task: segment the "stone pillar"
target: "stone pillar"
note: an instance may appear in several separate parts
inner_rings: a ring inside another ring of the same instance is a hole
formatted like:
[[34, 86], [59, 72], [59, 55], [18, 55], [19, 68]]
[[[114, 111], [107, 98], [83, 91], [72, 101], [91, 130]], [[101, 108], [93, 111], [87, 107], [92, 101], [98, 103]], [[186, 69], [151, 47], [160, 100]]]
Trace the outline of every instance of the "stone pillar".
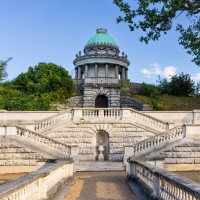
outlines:
[[108, 77], [108, 64], [105, 64], [105, 77]]
[[128, 80], [128, 68], [126, 68], [125, 71], [125, 79]]
[[98, 77], [98, 64], [95, 64], [95, 77]]
[[87, 78], [88, 76], [88, 65], [85, 65], [84, 77]]
[[125, 67], [122, 67], [122, 80], [125, 80]]
[[134, 149], [133, 145], [129, 145], [131, 146], [124, 146], [124, 162], [123, 160], [125, 167], [126, 165], [126, 171], [130, 172], [130, 165], [127, 160], [127, 158], [128, 160], [130, 156], [131, 157], [133, 155]]
[[75, 68], [75, 79], [78, 79], [78, 68]]
[[119, 78], [119, 76], [118, 65], [115, 65], [115, 78]]
[[78, 69], [78, 79], [81, 79], [81, 66], [79, 66]]

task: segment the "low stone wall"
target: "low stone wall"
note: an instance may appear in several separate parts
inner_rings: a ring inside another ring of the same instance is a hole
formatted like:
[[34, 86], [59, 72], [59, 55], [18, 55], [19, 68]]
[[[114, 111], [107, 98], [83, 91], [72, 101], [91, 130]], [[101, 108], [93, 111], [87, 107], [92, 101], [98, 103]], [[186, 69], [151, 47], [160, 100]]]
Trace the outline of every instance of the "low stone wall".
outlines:
[[148, 115], [170, 123], [182, 124], [187, 123], [200, 124], [200, 110], [195, 110], [191, 111], [144, 111], [140, 112]]
[[192, 200], [199, 200], [200, 198], [200, 184], [193, 181], [159, 168], [147, 163], [136, 161], [131, 161], [133, 160], [129, 161], [130, 165], [130, 173], [127, 178], [134, 180], [132, 181], [137, 181], [141, 188], [146, 192], [149, 197], [149, 199], [171, 199]]
[[55, 194], [62, 186], [64, 184], [68, 181], [73, 178], [73, 164], [72, 160], [65, 161], [63, 159], [62, 161], [58, 161], [55, 163], [48, 163], [40, 169], [25, 176], [19, 179], [5, 183], [6, 184], [0, 186], [0, 199], [3, 200], [31, 200], [35, 199], [39, 200], [46, 199], [52, 199]]
[[21, 120], [40, 120], [45, 118], [50, 117], [59, 113], [59, 111], [12, 111], [0, 110], [0, 120], [11, 120], [15, 121], [16, 119], [16, 121]]

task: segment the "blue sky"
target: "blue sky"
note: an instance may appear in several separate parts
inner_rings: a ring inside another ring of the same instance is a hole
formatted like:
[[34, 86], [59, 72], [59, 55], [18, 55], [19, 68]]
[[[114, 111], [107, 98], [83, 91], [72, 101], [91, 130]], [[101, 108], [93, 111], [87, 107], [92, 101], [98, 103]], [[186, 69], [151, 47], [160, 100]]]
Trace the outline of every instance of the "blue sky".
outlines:
[[1, 23], [0, 28], [0, 60], [5, 60], [6, 58], [13, 57], [13, 60], [9, 62], [7, 69], [9, 81], [21, 73], [27, 71], [29, 66], [34, 66], [41, 62], [52, 62], [61, 66], [68, 70], [71, 75], [74, 76], [74, 70], [73, 62], [76, 53], [80, 50], [82, 51], [89, 38], [95, 34], [97, 28], [104, 28], [108, 29], [108, 33], [115, 39], [121, 51], [126, 53], [131, 63], [129, 67], [129, 77], [132, 82], [140, 82], [155, 83], [159, 76], [164, 77], [182, 72], [190, 74], [196, 82], [200, 80], [200, 68], [191, 62], [192, 57], [186, 53], [182, 46], [178, 45], [178, 38], [179, 34], [175, 30], [175, 28], [166, 35], [162, 37], [159, 41], [151, 42], [147, 45], [139, 42], [140, 31], [134, 32], [130, 32], [127, 25], [123, 23], [117, 24], [116, 19], [120, 14], [119, 9], [112, 2], [112, 0], [101, 0], [97, 1], [91, 0], [24, 0], [0, 0], [0, 19]]

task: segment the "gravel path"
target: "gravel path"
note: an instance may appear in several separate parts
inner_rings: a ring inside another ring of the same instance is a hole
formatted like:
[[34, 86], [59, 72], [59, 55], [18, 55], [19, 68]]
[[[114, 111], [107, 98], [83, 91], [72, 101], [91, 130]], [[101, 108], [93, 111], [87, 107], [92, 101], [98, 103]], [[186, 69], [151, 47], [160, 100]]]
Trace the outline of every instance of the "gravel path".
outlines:
[[69, 192], [65, 197], [65, 200], [97, 200], [95, 199], [102, 200], [136, 200], [136, 198], [132, 192], [132, 190], [128, 187], [126, 176], [127, 176], [126, 172], [77, 172], [75, 175], [75, 183]]

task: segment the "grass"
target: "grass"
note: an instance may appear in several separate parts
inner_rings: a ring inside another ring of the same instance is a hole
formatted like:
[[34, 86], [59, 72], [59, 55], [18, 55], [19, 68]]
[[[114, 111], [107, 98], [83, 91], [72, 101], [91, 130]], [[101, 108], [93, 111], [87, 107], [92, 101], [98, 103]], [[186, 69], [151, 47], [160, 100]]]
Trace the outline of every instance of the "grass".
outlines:
[[181, 97], [165, 95], [159, 96], [155, 98], [152, 98], [144, 96], [138, 95], [132, 95], [132, 99], [133, 98], [143, 104], [148, 104], [153, 107], [153, 110], [173, 111], [188, 111], [196, 109], [200, 109], [200, 97]]

